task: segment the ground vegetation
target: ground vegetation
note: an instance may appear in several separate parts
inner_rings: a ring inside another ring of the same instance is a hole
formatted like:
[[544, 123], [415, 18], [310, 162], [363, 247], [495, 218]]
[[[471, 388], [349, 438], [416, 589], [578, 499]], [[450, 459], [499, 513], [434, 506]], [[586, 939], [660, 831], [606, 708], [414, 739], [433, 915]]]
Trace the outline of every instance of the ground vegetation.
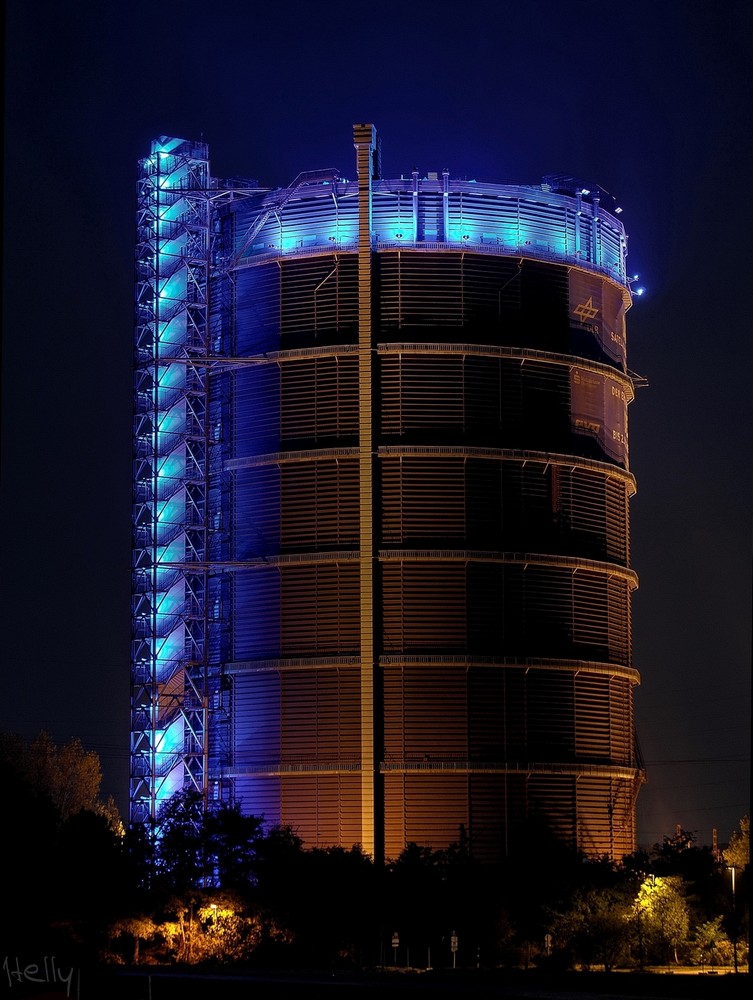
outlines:
[[232, 804], [207, 804], [198, 789], [186, 789], [166, 801], [153, 824], [125, 828], [112, 804], [101, 799], [99, 760], [76, 741], [58, 747], [46, 733], [29, 742], [0, 734], [0, 768], [12, 806], [2, 826], [5, 885], [23, 884], [13, 907], [4, 908], [5, 938], [10, 951], [25, 948], [74, 960], [134, 966], [171, 964], [346, 969], [397, 967], [534, 968], [545, 971], [674, 968], [688, 964], [708, 971], [747, 963], [749, 860], [749, 822], [746, 816], [723, 853], [698, 844], [693, 834], [679, 829], [649, 850], [612, 862], [604, 858], [587, 858], [558, 841], [541, 821], [532, 821], [511, 847], [508, 862], [490, 867], [474, 859], [464, 830], [442, 851], [411, 843], [399, 856], [379, 866], [357, 846], [306, 849], [293, 829], [267, 826], [262, 816], [248, 816]]

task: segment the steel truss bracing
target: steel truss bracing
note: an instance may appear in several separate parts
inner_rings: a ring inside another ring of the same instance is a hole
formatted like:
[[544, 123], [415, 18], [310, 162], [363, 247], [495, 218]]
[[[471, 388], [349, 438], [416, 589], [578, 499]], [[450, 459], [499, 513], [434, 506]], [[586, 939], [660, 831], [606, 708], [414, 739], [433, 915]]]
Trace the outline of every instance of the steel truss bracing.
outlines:
[[207, 794], [207, 708], [211, 693], [207, 667], [208, 615], [207, 520], [208, 456], [208, 289], [210, 244], [209, 167], [205, 145], [171, 139], [153, 142], [151, 156], [141, 162], [138, 186], [138, 226], [136, 294], [135, 413], [131, 794], [132, 822], [154, 819], [161, 801], [186, 785]]

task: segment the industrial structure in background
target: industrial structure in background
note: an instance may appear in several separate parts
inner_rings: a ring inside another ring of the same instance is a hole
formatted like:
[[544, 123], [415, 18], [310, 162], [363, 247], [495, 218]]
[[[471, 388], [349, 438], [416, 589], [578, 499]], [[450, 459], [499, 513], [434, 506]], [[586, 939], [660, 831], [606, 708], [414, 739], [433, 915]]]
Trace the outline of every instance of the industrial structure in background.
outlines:
[[635, 386], [625, 356], [625, 313], [631, 302], [624, 231], [607, 193], [560, 174], [520, 187], [452, 179], [447, 171], [382, 180], [375, 128], [354, 125], [357, 183], [328, 170], [303, 173], [285, 190], [211, 177], [206, 144], [162, 137], [139, 166], [136, 310], [131, 821], [148, 822], [167, 798], [186, 787], [294, 829], [308, 846], [359, 844], [376, 858], [395, 857], [412, 841], [438, 848], [460, 839], [483, 862], [506, 857], [531, 822], [544, 821], [557, 837], [590, 855], [619, 858], [635, 849], [635, 804], [643, 774], [634, 736], [630, 601], [638, 580], [630, 565], [628, 504], [635, 487], [628, 463], [627, 410]]

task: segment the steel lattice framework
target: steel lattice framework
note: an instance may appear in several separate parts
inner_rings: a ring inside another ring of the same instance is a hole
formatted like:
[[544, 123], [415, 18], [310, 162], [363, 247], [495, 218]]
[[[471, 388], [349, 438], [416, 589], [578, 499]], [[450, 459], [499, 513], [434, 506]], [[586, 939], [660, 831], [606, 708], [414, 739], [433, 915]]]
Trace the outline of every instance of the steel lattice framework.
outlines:
[[631, 302], [624, 231], [601, 189], [554, 175], [535, 187], [453, 181], [447, 172], [382, 180], [374, 126], [354, 126], [358, 182], [351, 184], [332, 169], [303, 173], [285, 190], [211, 179], [205, 145], [161, 138], [140, 168], [137, 274], [132, 820], [145, 821], [172, 792], [187, 786], [297, 828], [308, 844], [360, 843], [374, 855], [395, 856], [410, 839], [443, 846], [464, 830], [477, 857], [498, 858], [530, 818], [542, 814], [556, 833], [588, 853], [618, 857], [635, 849], [635, 801], [643, 773], [634, 738], [630, 596], [638, 581], [630, 563], [628, 502], [635, 488], [628, 461], [627, 412], [636, 380], [626, 363], [624, 315]]
[[151, 156], [142, 162], [138, 190], [135, 388], [134, 553], [134, 625], [132, 683], [132, 820], [142, 821], [155, 816], [158, 802], [189, 782], [197, 789], [206, 791], [208, 678], [207, 674], [208, 592], [206, 560], [208, 540], [207, 505], [208, 440], [207, 427], [208, 290], [210, 239], [207, 147], [165, 138], [153, 144]]

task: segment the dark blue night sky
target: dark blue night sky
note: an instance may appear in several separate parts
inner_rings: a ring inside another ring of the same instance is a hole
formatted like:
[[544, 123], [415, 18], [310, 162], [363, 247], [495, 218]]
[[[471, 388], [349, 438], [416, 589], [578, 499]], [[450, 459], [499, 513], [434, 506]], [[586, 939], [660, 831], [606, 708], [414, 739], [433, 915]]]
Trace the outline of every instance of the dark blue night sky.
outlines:
[[631, 464], [639, 485], [632, 509], [633, 562], [642, 584], [634, 599], [635, 664], [644, 679], [636, 694], [637, 728], [650, 779], [638, 802], [639, 842], [648, 846], [681, 826], [709, 844], [715, 827], [723, 843], [749, 810], [751, 627], [751, 373], [750, 267], [753, 226], [753, 7], [747, 0], [636, 2], [538, 0], [327, 5], [302, 2], [131, 2], [118, 8], [93, 0], [8, 0], [6, 19], [6, 71], [3, 386], [3, 659], [0, 728], [32, 736], [44, 727], [60, 740], [76, 734], [102, 755], [106, 788], [126, 810], [128, 756], [132, 301], [136, 162], [160, 134], [208, 141], [215, 176], [252, 176], [265, 185], [287, 185], [300, 171], [330, 166], [355, 176], [351, 125], [374, 121], [382, 139], [383, 176], [447, 168], [452, 176], [536, 184], [544, 174], [563, 171], [600, 185], [617, 198], [630, 239], [629, 265], [649, 290], [628, 315], [628, 362], [649, 381], [631, 407]]

